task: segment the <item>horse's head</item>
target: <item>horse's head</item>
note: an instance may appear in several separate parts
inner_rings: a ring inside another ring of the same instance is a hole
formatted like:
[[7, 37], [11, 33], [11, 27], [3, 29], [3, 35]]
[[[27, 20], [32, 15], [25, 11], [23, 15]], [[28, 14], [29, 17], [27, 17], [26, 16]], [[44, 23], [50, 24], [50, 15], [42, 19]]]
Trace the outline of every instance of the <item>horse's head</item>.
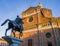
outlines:
[[11, 20], [7, 19], [0, 25], [2, 26], [8, 22], [8, 21], [12, 21]]

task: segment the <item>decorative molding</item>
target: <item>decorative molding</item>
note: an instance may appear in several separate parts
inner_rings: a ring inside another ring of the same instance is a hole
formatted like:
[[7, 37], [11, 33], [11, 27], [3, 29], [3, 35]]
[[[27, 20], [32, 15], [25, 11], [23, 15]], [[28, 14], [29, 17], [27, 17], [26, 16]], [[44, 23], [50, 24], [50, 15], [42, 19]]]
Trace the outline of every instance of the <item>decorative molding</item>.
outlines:
[[34, 12], [34, 13], [24, 16], [23, 17], [23, 18], [36, 14], [40, 12], [40, 11], [35, 12], [37, 11]]

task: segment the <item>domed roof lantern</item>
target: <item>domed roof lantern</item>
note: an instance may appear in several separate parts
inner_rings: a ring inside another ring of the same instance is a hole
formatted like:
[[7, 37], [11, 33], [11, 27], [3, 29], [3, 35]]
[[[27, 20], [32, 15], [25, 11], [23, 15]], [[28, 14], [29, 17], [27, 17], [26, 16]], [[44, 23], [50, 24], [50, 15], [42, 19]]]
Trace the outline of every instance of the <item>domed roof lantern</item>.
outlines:
[[42, 8], [43, 8], [43, 6], [40, 2], [38, 6]]

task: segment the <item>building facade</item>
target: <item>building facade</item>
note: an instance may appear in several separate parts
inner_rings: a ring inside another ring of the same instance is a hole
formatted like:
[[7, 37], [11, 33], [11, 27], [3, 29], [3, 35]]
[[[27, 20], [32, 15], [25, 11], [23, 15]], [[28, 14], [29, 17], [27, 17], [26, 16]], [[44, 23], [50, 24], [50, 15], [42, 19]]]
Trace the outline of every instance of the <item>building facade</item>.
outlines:
[[4, 39], [0, 38], [0, 46], [8, 46], [8, 44]]
[[50, 9], [44, 8], [43, 8], [42, 4], [39, 4], [39, 5], [35, 7], [31, 7], [27, 9], [27, 10], [22, 13], [22, 18], [26, 18], [22, 21], [24, 22], [23, 26], [24, 24], [24, 29], [22, 39], [25, 41], [19, 45], [22, 46], [60, 46], [60, 17], [55, 18], [55, 17], [52, 16], [52, 11]]

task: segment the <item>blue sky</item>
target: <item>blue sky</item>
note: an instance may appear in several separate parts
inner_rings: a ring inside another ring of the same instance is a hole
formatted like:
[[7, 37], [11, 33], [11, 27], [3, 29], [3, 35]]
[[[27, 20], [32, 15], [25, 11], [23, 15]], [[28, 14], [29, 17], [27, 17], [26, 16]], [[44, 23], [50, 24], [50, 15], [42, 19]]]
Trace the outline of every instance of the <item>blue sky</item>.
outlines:
[[[40, 3], [44, 4], [43, 5], [43, 7], [47, 8], [52, 10], [52, 13], [54, 17], [59, 17], [60, 16], [59, 12], [60, 14], [60, 0], [0, 0], [0, 25], [8, 18], [9, 19], [14, 20], [18, 14], [21, 18], [21, 13], [27, 9], [28, 8], [32, 6], [36, 6]], [[5, 25], [1, 27], [1, 25], [0, 28], [0, 37], [4, 36], [5, 30], [7, 28], [7, 24], [5, 24]], [[10, 34], [10, 30], [9, 29], [8, 34]]]

